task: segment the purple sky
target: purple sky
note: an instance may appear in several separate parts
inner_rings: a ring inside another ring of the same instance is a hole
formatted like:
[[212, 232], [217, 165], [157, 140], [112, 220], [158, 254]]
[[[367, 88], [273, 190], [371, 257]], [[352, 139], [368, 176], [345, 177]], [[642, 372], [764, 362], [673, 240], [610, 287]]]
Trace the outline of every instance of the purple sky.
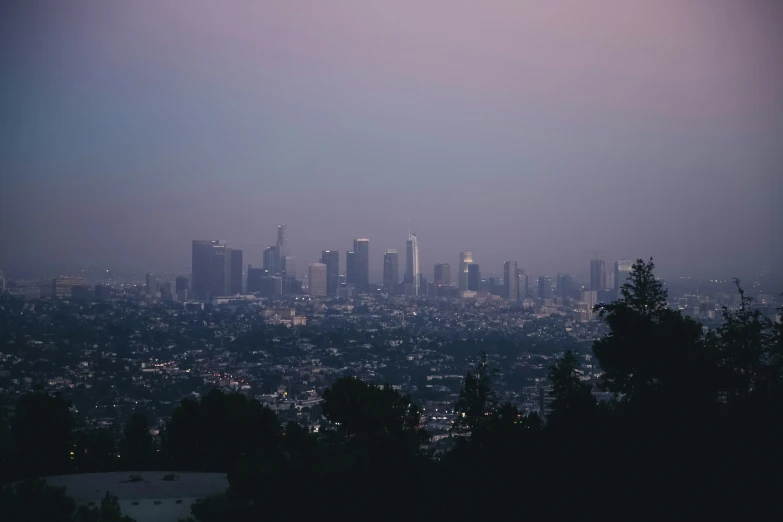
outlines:
[[0, 4], [0, 194], [0, 268], [32, 262], [120, 262], [155, 272], [189, 265], [191, 239], [225, 239], [258, 264], [262, 246], [274, 243], [277, 222], [288, 223], [291, 247], [301, 268], [326, 249], [349, 250], [354, 236], [371, 238], [371, 274], [378, 274], [386, 247], [404, 251], [408, 217], [419, 237], [423, 273], [430, 278], [434, 262], [456, 263], [460, 250], [472, 250], [484, 273], [501, 272], [504, 259], [514, 259], [535, 275], [585, 271], [595, 250], [605, 259], [654, 256], [662, 272], [726, 276], [783, 265], [783, 7], [773, 0], [426, 1], [175, 1], [89, 2], [6, 1]]

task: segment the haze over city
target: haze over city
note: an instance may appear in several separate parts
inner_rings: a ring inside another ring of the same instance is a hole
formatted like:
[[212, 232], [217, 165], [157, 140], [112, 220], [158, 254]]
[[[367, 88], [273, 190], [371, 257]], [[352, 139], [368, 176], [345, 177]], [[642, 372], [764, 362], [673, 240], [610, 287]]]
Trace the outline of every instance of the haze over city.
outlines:
[[654, 256], [661, 273], [727, 277], [783, 267], [783, 183], [783, 70], [779, 62], [783, 45], [783, 10], [777, 2], [701, 1], [635, 1], [569, 2], [337, 1], [319, 3], [267, 2], [4, 2], [0, 10], [0, 67], [5, 85], [0, 96], [0, 215], [0, 269], [61, 263], [124, 265], [143, 271], [186, 270], [190, 264], [192, 239], [220, 239], [245, 252], [245, 260], [259, 266], [263, 247], [274, 244], [277, 223], [287, 223], [290, 249], [301, 267], [318, 260], [323, 249], [349, 250], [355, 237], [370, 238], [370, 275], [379, 278], [385, 248], [404, 252], [409, 218], [419, 239], [422, 270], [429, 278], [434, 263], [457, 264], [458, 252], [471, 250], [484, 273], [501, 272], [505, 260], [513, 259], [531, 273], [586, 272], [594, 254], [608, 260]]
[[649, 518], [652, 513], [706, 521], [779, 511], [774, 478], [783, 456], [783, 0], [2, 0], [0, 15], [0, 522], [202, 522], [340, 518], [344, 520], [506, 520], [508, 512], [563, 520]]

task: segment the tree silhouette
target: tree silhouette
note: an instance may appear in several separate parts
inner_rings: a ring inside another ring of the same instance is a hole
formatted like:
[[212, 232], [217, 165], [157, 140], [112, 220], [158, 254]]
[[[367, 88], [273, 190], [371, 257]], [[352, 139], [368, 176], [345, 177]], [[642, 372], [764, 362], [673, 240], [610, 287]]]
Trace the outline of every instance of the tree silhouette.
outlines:
[[13, 434], [12, 436], [11, 424], [5, 411], [0, 411], [0, 484], [4, 484], [13, 477], [15, 472], [14, 467]]
[[120, 456], [122, 461], [127, 469], [140, 470], [147, 470], [154, 466], [155, 458], [155, 451], [154, 442], [149, 431], [149, 425], [146, 415], [139, 413], [134, 413], [130, 418], [123, 431], [123, 437], [120, 444]]
[[597, 403], [591, 392], [591, 387], [580, 380], [578, 372], [579, 364], [573, 352], [569, 351], [550, 369], [549, 376], [553, 389], [551, 393], [553, 400], [551, 404], [552, 411], [548, 417], [548, 422], [554, 426], [564, 425], [572, 428], [574, 424], [588, 423], [592, 421], [597, 412]]
[[118, 462], [116, 445], [114, 436], [108, 431], [103, 429], [98, 430], [82, 431], [75, 432], [74, 437], [73, 462], [75, 471], [79, 473], [104, 472], [115, 470]]
[[98, 507], [89, 508], [85, 506], [81, 506], [77, 511], [74, 522], [134, 522], [134, 519], [128, 516], [122, 515], [121, 508], [117, 497], [114, 496], [108, 491], [100, 503], [102, 504]]
[[226, 394], [214, 389], [198, 402], [185, 398], [174, 411], [163, 434], [163, 447], [173, 466], [180, 470], [192, 470], [222, 472], [231, 472], [240, 459], [262, 454], [267, 456], [275, 454], [279, 449], [280, 426], [275, 413], [258, 402], [238, 393]]
[[629, 309], [637, 314], [644, 316], [654, 316], [666, 310], [668, 294], [663, 285], [654, 275], [655, 266], [651, 257], [646, 264], [642, 259], [638, 259], [632, 266], [632, 271], [628, 279], [621, 288], [622, 303]]
[[7, 486], [0, 491], [0, 513], [4, 522], [12, 522], [43, 521], [52, 522], [72, 522], [76, 506], [74, 500], [65, 494], [65, 488], [58, 488], [47, 485], [45, 481], [38, 479], [29, 479]]
[[73, 440], [71, 431], [73, 422], [68, 403], [58, 395], [51, 396], [43, 392], [35, 392], [21, 397], [17, 403], [12, 425], [14, 444], [19, 462], [24, 464], [22, 471], [24, 475], [32, 477], [66, 473], [72, 469], [71, 451], [73, 450]]
[[673, 404], [701, 406], [714, 401], [716, 373], [716, 354], [714, 348], [704, 343], [702, 325], [666, 307], [666, 292], [653, 273], [654, 265], [651, 259], [647, 264], [639, 260], [634, 265], [629, 281], [622, 288], [623, 298], [600, 308], [600, 315], [609, 326], [611, 332], [594, 343], [593, 351], [600, 364], [603, 381], [621, 402], [652, 406], [657, 404], [662, 406], [665, 402], [656, 398], [659, 394], [667, 394], [670, 401], [675, 395], [686, 398]]
[[481, 361], [474, 372], [466, 375], [459, 397], [455, 405], [455, 411], [457, 415], [453, 429], [458, 434], [465, 434], [470, 433], [472, 437], [477, 437], [487, 428], [491, 421], [497, 406], [497, 397], [491, 385], [492, 374], [487, 367], [487, 353], [481, 352]]
[[340, 429], [350, 435], [391, 434], [404, 434], [418, 431], [420, 420], [420, 409], [410, 401], [410, 397], [401, 395], [389, 385], [379, 386], [367, 383], [355, 377], [344, 377], [339, 379], [329, 388], [324, 390], [323, 412], [327, 419], [338, 424]]
[[775, 340], [776, 330], [781, 327], [762, 314], [760, 310], [752, 307], [753, 299], [745, 294], [739, 280], [734, 279], [740, 298], [740, 306], [734, 310], [723, 307], [723, 324], [717, 329], [716, 336], [709, 339], [716, 343], [720, 358], [721, 369], [727, 381], [723, 396], [728, 404], [743, 403], [754, 395], [765, 394], [776, 388], [781, 378], [779, 362], [780, 361], [779, 342]]

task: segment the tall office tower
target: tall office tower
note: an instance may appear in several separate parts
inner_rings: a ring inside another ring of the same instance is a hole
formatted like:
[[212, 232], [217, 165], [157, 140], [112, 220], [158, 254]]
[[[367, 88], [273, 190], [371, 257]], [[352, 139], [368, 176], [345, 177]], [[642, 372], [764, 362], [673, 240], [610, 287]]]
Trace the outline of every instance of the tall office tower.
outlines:
[[419, 275], [419, 283], [418, 287], [419, 295], [427, 296], [428, 295], [428, 282], [421, 272]]
[[520, 301], [525, 298], [529, 297], [529, 283], [528, 276], [523, 269], [518, 269], [517, 271], [518, 299], [516, 300]]
[[416, 235], [409, 232], [408, 239], [406, 242], [406, 269], [404, 282], [413, 286], [410, 292], [413, 296], [418, 296], [420, 292], [420, 277], [419, 250], [418, 239]]
[[346, 284], [355, 286], [357, 283], [358, 275], [356, 262], [357, 258], [356, 253], [352, 250], [346, 251]]
[[177, 296], [180, 301], [186, 301], [189, 297], [189, 278], [182, 276], [178, 276], [175, 280], [175, 289]]
[[309, 295], [312, 297], [325, 297], [327, 294], [327, 266], [322, 263], [314, 263], [309, 265], [308, 270]]
[[156, 275], [152, 273], [146, 273], [146, 279], [145, 290], [147, 295], [154, 296], [158, 291], [159, 284], [158, 279]]
[[283, 281], [283, 294], [287, 295], [302, 294], [302, 281], [291, 276], [287, 276]]
[[279, 251], [277, 246], [269, 246], [264, 249], [263, 254], [263, 268], [267, 270], [272, 274], [277, 274], [280, 270], [279, 264], [280, 258]]
[[357, 279], [354, 284], [360, 289], [365, 292], [369, 291], [369, 239], [363, 238], [358, 238], [354, 240], [354, 250], [356, 258], [355, 264], [356, 270], [356, 275]]
[[279, 257], [288, 256], [288, 244], [287, 239], [286, 224], [279, 224], [277, 231], [277, 244], [276, 242], [277, 252]]
[[230, 252], [230, 273], [229, 294], [232, 295], [241, 294], [243, 290], [243, 279], [242, 275], [243, 267], [243, 251], [231, 249]]
[[297, 274], [295, 260], [294, 256], [289, 255], [285, 255], [280, 257], [280, 272], [283, 277], [291, 277], [296, 278]]
[[0, 270], [0, 293], [4, 293], [6, 289], [6, 282], [4, 274], [2, 270]]
[[434, 283], [441, 285], [447, 285], [447, 286], [451, 284], [450, 269], [450, 263], [439, 263], [435, 264], [434, 271]]
[[166, 281], [159, 285], [161, 296], [164, 300], [170, 301], [173, 300], [173, 287], [171, 281]]
[[459, 291], [464, 291], [468, 290], [468, 267], [473, 261], [472, 252], [461, 252], [459, 257], [458, 272], [458, 287]]
[[551, 278], [547, 276], [540, 276], [538, 279], [538, 291], [540, 299], [551, 299], [553, 296], [552, 285]]
[[567, 274], [558, 274], [556, 282], [556, 295], [561, 298], [572, 297], [574, 294], [575, 284], [573, 279], [571, 275]]
[[229, 294], [230, 288], [230, 273], [231, 269], [230, 260], [230, 255], [231, 249], [224, 245], [212, 245], [212, 262], [211, 260], [208, 294], [209, 299], [219, 296], [224, 296]]
[[606, 290], [606, 285], [605, 262], [600, 259], [592, 259], [590, 265], [590, 290], [601, 291]]
[[467, 267], [467, 291], [479, 291], [480, 283], [481, 280], [479, 266], [477, 263], [469, 263]]
[[197, 299], [211, 299], [212, 297], [226, 295], [230, 288], [230, 263], [226, 245], [221, 245], [219, 241], [213, 240], [193, 240], [192, 247], [192, 294]]
[[327, 295], [332, 296], [337, 295], [337, 289], [339, 286], [339, 251], [335, 250], [323, 250], [320, 262], [326, 266], [327, 282]]
[[395, 293], [398, 287], [399, 281], [398, 252], [394, 249], [387, 249], [384, 255], [383, 280], [383, 290], [388, 293]]
[[504, 264], [504, 297], [510, 301], [518, 301], [519, 297], [518, 286], [518, 276], [517, 278], [518, 267], [517, 262], [511, 261], [506, 261]]
[[261, 284], [260, 293], [262, 297], [271, 298], [271, 299], [278, 298], [283, 294], [283, 278], [279, 276], [266, 275], [260, 278]]
[[622, 286], [626, 283], [633, 269], [633, 261], [629, 260], [620, 260], [614, 263], [614, 284], [613, 288], [614, 294], [614, 299], [619, 299], [621, 295]]
[[261, 291], [262, 279], [268, 272], [261, 268], [254, 268], [250, 265], [248, 265], [247, 274], [247, 280], [246, 289], [247, 293], [256, 293]]

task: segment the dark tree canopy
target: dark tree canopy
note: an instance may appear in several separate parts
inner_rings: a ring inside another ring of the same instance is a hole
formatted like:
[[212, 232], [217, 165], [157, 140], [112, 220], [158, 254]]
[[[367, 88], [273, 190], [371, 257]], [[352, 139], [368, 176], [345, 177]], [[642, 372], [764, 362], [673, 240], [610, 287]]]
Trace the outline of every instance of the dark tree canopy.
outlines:
[[46, 521], [51, 522], [72, 522], [77, 508], [73, 499], [67, 496], [64, 488], [59, 488], [47, 485], [42, 479], [28, 479], [2, 489], [0, 493], [0, 513], [4, 522]]
[[18, 457], [24, 461], [24, 474], [32, 477], [66, 473], [72, 469], [71, 452], [73, 447], [72, 432], [73, 421], [68, 403], [59, 396], [52, 396], [42, 392], [36, 392], [24, 396], [18, 401], [12, 423], [13, 438]]
[[411, 402], [410, 397], [401, 395], [389, 385], [379, 386], [367, 383], [355, 377], [345, 377], [339, 379], [329, 388], [324, 391], [323, 411], [328, 420], [338, 424], [340, 429], [351, 435], [398, 434], [417, 431], [420, 423], [420, 412], [417, 406]]
[[597, 412], [597, 403], [591, 392], [591, 387], [580, 380], [578, 372], [579, 364], [573, 352], [569, 351], [550, 370], [549, 377], [553, 388], [551, 394], [553, 399], [551, 405], [552, 412], [549, 416], [548, 422], [553, 425], [564, 424], [572, 429], [574, 424], [579, 423], [587, 424], [592, 421]]
[[131, 517], [123, 515], [121, 509], [118, 498], [107, 492], [101, 502], [100, 506], [91, 508], [84, 506], [79, 507], [73, 522], [135, 522]]
[[198, 402], [191, 399], [184, 399], [174, 412], [163, 434], [163, 446], [175, 469], [221, 472], [231, 472], [240, 459], [259, 454], [275, 452], [279, 441], [280, 429], [276, 414], [256, 401], [238, 393], [226, 394], [214, 389]]
[[487, 355], [482, 352], [480, 362], [473, 373], [468, 373], [465, 378], [464, 383], [455, 406], [455, 412], [457, 416], [453, 429], [458, 433], [471, 433], [476, 434], [487, 428], [495, 412], [497, 405], [497, 397], [491, 386], [492, 373], [487, 366]]
[[610, 333], [594, 343], [593, 350], [603, 372], [603, 380], [610, 391], [615, 393], [620, 401], [643, 403], [647, 401], [658, 402], [654, 399], [659, 393], [677, 395], [688, 389], [687, 401], [704, 405], [713, 399], [712, 390], [703, 385], [716, 379], [714, 351], [703, 342], [702, 325], [666, 307], [666, 292], [653, 273], [654, 265], [651, 259], [647, 264], [639, 260], [634, 266], [629, 281], [622, 287], [623, 298], [601, 308], [601, 316], [609, 326]]
[[154, 465], [156, 459], [154, 442], [150, 433], [148, 421], [146, 415], [138, 413], [134, 413], [130, 418], [123, 431], [123, 436], [120, 446], [120, 452], [121, 460], [127, 469], [139, 469], [144, 470]]

